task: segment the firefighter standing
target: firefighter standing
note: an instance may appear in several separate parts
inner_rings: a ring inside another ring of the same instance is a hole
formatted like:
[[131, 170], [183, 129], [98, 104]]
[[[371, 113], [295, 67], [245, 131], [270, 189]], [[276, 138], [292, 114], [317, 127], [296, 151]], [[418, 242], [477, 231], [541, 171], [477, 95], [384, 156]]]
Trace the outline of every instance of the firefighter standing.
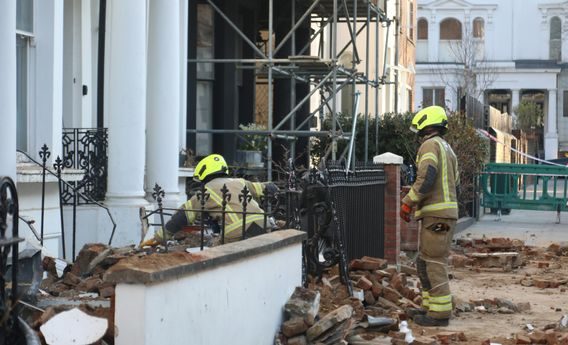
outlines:
[[[264, 194], [265, 188], [275, 192], [278, 188], [272, 183], [265, 183], [251, 182], [241, 178], [229, 178], [228, 173], [228, 166], [224, 158], [218, 154], [211, 154], [200, 161], [195, 168], [194, 180], [205, 184], [205, 189], [209, 196], [205, 204], [205, 210], [214, 221], [221, 225], [222, 209], [222, 190], [225, 185], [232, 198], [226, 203], [225, 226], [225, 242], [234, 242], [242, 239], [243, 215], [239, 213], [243, 211], [239, 196], [246, 185], [252, 197], [247, 206], [246, 225], [246, 238], [265, 233], [263, 211], [259, 205], [259, 200]], [[180, 207], [166, 224], [166, 238], [179, 231], [185, 226], [193, 224], [196, 219], [201, 218], [197, 210], [201, 209], [201, 203], [197, 196], [193, 196]], [[163, 239], [164, 233], [159, 229], [155, 235], [155, 240], [159, 241]]]
[[419, 135], [422, 141], [416, 158], [417, 170], [416, 180], [409, 192], [402, 200], [400, 215], [406, 222], [410, 221], [411, 209], [415, 207], [415, 218], [421, 221], [419, 245], [419, 254], [417, 260], [417, 269], [422, 287], [422, 308], [407, 311], [413, 318], [415, 323], [424, 326], [448, 326], [452, 308], [452, 302], [447, 271], [447, 260], [455, 226], [458, 218], [458, 208], [456, 194], [456, 187], [459, 182], [458, 166], [456, 156], [450, 146], [442, 137], [448, 129], [448, 123], [446, 114], [443, 108], [438, 106], [432, 106], [419, 111], [412, 120], [411, 130]]

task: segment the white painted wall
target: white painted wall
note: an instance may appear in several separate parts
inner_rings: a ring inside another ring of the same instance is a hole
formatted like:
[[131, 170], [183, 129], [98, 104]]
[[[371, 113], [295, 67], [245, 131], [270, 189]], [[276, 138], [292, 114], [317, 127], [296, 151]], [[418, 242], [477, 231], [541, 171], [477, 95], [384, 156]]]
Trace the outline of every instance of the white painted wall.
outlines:
[[283, 307], [295, 288], [301, 284], [301, 242], [267, 253], [262, 254], [174, 280], [152, 285], [118, 284], [116, 288], [115, 324], [117, 330], [116, 345], [184, 344], [233, 345], [271, 344], [282, 321]]

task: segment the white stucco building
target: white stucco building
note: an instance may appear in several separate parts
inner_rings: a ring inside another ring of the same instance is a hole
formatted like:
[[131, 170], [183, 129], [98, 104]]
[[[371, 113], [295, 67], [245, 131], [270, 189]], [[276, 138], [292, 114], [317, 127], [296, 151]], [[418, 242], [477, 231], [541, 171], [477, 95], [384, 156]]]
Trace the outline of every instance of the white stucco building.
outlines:
[[[454, 71], [463, 71], [465, 63], [471, 63], [479, 74], [476, 78], [477, 87], [483, 90], [477, 96], [480, 100], [504, 112], [512, 113], [522, 99], [532, 100], [541, 106], [544, 112], [544, 158], [553, 159], [568, 151], [568, 0], [529, 0], [525, 1], [505, 0], [418, 0], [416, 89], [415, 98], [417, 107], [443, 103], [451, 109], [456, 109], [458, 105], [458, 89], [451, 86]], [[456, 54], [456, 47], [472, 46], [474, 53]]]

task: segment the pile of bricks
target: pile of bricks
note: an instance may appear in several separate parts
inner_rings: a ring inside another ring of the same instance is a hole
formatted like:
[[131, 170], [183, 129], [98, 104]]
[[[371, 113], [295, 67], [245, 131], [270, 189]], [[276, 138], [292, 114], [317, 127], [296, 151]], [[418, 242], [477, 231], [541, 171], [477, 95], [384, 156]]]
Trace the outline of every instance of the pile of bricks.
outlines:
[[526, 248], [523, 241], [514, 239], [504, 238], [489, 238], [475, 239], [463, 238], [457, 240], [452, 253], [449, 258], [449, 264], [455, 268], [459, 268], [469, 266], [479, 268], [500, 268], [506, 271], [510, 271], [526, 264]]
[[350, 343], [377, 344], [396, 339], [399, 321], [407, 318], [404, 310], [408, 307], [417, 308], [421, 301], [418, 292], [418, 283], [404, 273], [399, 273], [393, 268], [387, 268], [387, 261], [379, 258], [364, 257], [350, 262], [350, 276], [354, 289], [354, 297], [350, 296], [345, 285], [341, 283], [338, 275], [324, 276], [320, 282], [311, 282], [308, 288], [297, 288], [285, 307], [286, 318], [276, 339], [276, 344], [296, 345], [309, 344], [345, 344]]
[[527, 325], [530, 330], [528, 330], [515, 334], [514, 338], [516, 344], [535, 344], [558, 345], [568, 345], [568, 315], [564, 315], [558, 323], [552, 323], [539, 328], [535, 330], [531, 325]]

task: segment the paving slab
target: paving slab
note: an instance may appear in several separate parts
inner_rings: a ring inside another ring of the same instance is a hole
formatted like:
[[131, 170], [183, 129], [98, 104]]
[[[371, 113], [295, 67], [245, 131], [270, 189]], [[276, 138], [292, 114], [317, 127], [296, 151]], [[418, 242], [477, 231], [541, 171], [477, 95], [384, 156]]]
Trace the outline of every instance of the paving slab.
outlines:
[[551, 211], [511, 210], [511, 214], [499, 216], [491, 214], [484, 214], [479, 220], [467, 228], [456, 231], [454, 239], [466, 237], [475, 238], [490, 237], [506, 237], [525, 241], [525, 245], [546, 246], [552, 243], [557, 243], [568, 242], [568, 212], [562, 212], [560, 216], [560, 223], [557, 223], [557, 212]]

